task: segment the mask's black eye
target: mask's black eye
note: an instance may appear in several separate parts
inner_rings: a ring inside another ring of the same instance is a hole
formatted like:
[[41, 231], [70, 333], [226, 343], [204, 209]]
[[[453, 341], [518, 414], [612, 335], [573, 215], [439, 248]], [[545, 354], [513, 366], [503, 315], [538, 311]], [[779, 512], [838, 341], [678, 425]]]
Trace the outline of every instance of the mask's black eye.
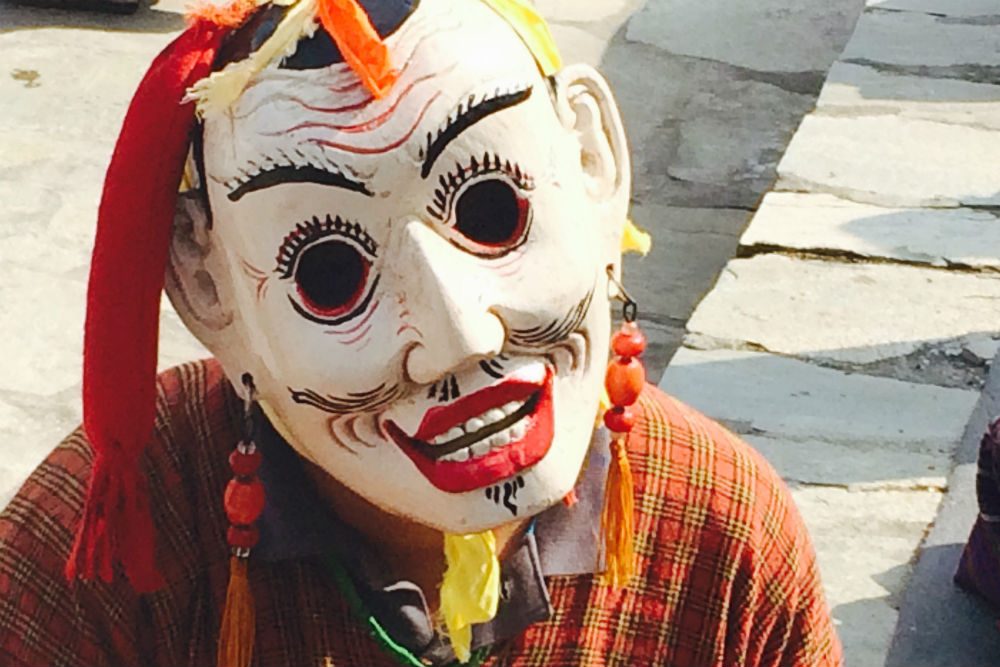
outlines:
[[362, 295], [368, 278], [370, 263], [353, 245], [343, 241], [333, 239], [313, 244], [301, 252], [294, 271], [294, 276], [298, 292], [306, 308], [317, 316], [328, 318], [346, 314], [354, 308]]
[[511, 248], [520, 242], [524, 235], [529, 213], [529, 202], [518, 194], [512, 185], [506, 181], [498, 178], [490, 178], [472, 184], [462, 192], [457, 201], [455, 209], [455, 228], [468, 239], [491, 250]]

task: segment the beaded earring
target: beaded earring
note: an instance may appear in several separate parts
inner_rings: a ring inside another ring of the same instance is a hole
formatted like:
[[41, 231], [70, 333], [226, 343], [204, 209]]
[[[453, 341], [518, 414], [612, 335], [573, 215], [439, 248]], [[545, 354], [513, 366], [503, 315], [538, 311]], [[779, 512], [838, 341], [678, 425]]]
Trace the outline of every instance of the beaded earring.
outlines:
[[263, 511], [265, 503], [265, 489], [257, 475], [262, 457], [256, 446], [256, 389], [251, 375], [245, 374], [242, 379], [245, 391], [243, 421], [243, 438], [228, 458], [233, 475], [224, 491], [224, 507], [230, 525], [227, 531], [227, 540], [231, 550], [229, 584], [221, 623], [217, 662], [219, 667], [245, 667], [250, 664], [255, 636], [255, 610], [247, 572], [251, 549], [258, 543], [259, 535], [255, 523]]
[[634, 553], [633, 499], [634, 485], [628, 459], [628, 437], [635, 423], [635, 411], [633, 407], [645, 386], [645, 369], [638, 358], [646, 348], [646, 338], [637, 325], [637, 304], [628, 294], [609, 268], [609, 278], [617, 288], [619, 297], [624, 302], [622, 311], [623, 323], [611, 340], [612, 356], [605, 375], [605, 388], [610, 406], [604, 413], [603, 420], [612, 435], [610, 447], [612, 459], [606, 483], [604, 504], [601, 520], [606, 571], [605, 580], [616, 589], [627, 584], [635, 570]]

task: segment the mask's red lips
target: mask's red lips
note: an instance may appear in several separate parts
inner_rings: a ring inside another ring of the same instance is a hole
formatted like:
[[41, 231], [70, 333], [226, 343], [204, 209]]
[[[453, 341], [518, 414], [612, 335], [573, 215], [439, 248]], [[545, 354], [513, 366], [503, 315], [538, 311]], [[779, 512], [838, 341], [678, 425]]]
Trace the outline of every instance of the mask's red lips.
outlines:
[[[553, 423], [552, 396], [553, 374], [551, 369], [546, 369], [545, 377], [540, 383], [518, 379], [508, 379], [474, 393], [447, 406], [434, 407], [427, 411], [414, 436], [406, 435], [398, 425], [391, 421], [385, 423], [386, 431], [434, 486], [446, 492], [459, 493], [486, 487], [510, 477], [540, 461], [549, 450], [554, 432]], [[523, 418], [526, 426], [523, 437], [477, 458], [465, 461], [445, 461], [434, 457], [436, 447], [425, 444], [430, 440], [486, 412], [514, 401], [525, 401], [528, 411]]]

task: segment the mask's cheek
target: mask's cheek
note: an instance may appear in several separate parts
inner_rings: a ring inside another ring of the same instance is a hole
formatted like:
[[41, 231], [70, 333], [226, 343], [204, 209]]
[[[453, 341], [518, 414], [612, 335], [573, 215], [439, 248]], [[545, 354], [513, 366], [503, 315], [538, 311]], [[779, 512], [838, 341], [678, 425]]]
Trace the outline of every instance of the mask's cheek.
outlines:
[[323, 421], [335, 414], [370, 411], [397, 396], [400, 390], [403, 343], [397, 336], [395, 301], [384, 298], [383, 290], [375, 290], [369, 310], [336, 329], [310, 321], [297, 312], [292, 303], [294, 284], [271, 271], [259, 272], [247, 268], [249, 262], [244, 258], [261, 256], [267, 251], [247, 238], [225, 238], [223, 242], [226, 252], [226, 267], [240, 326], [234, 334], [240, 337], [240, 348], [252, 351], [243, 359], [241, 372], [252, 373], [262, 399], [268, 403], [283, 423]]
[[529, 329], [562, 319], [588, 297], [591, 290], [599, 290], [597, 283], [605, 271], [605, 240], [592, 213], [575, 201], [562, 189], [551, 186], [539, 189], [531, 198], [532, 216], [527, 242], [517, 251], [517, 256], [495, 261], [492, 271], [501, 288], [501, 298], [510, 318], [509, 326], [516, 329]]

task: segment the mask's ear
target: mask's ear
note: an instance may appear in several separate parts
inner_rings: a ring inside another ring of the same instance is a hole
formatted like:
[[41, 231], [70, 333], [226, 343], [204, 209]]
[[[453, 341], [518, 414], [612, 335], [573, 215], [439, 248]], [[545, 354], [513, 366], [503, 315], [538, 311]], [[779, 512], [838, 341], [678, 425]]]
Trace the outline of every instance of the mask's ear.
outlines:
[[167, 293], [175, 309], [189, 330], [211, 351], [218, 350], [223, 343], [222, 338], [233, 325], [233, 312], [223, 304], [230, 303], [224, 292], [225, 279], [218, 261], [219, 248], [213, 248], [206, 200], [200, 190], [194, 189], [178, 196], [165, 285]]
[[564, 127], [574, 132], [579, 142], [580, 162], [587, 184], [587, 191], [597, 204], [608, 207], [608, 215], [623, 221], [627, 211], [631, 182], [631, 171], [627, 142], [619, 111], [607, 82], [593, 67], [583, 64], [575, 64], [564, 68], [554, 76], [556, 111]]

